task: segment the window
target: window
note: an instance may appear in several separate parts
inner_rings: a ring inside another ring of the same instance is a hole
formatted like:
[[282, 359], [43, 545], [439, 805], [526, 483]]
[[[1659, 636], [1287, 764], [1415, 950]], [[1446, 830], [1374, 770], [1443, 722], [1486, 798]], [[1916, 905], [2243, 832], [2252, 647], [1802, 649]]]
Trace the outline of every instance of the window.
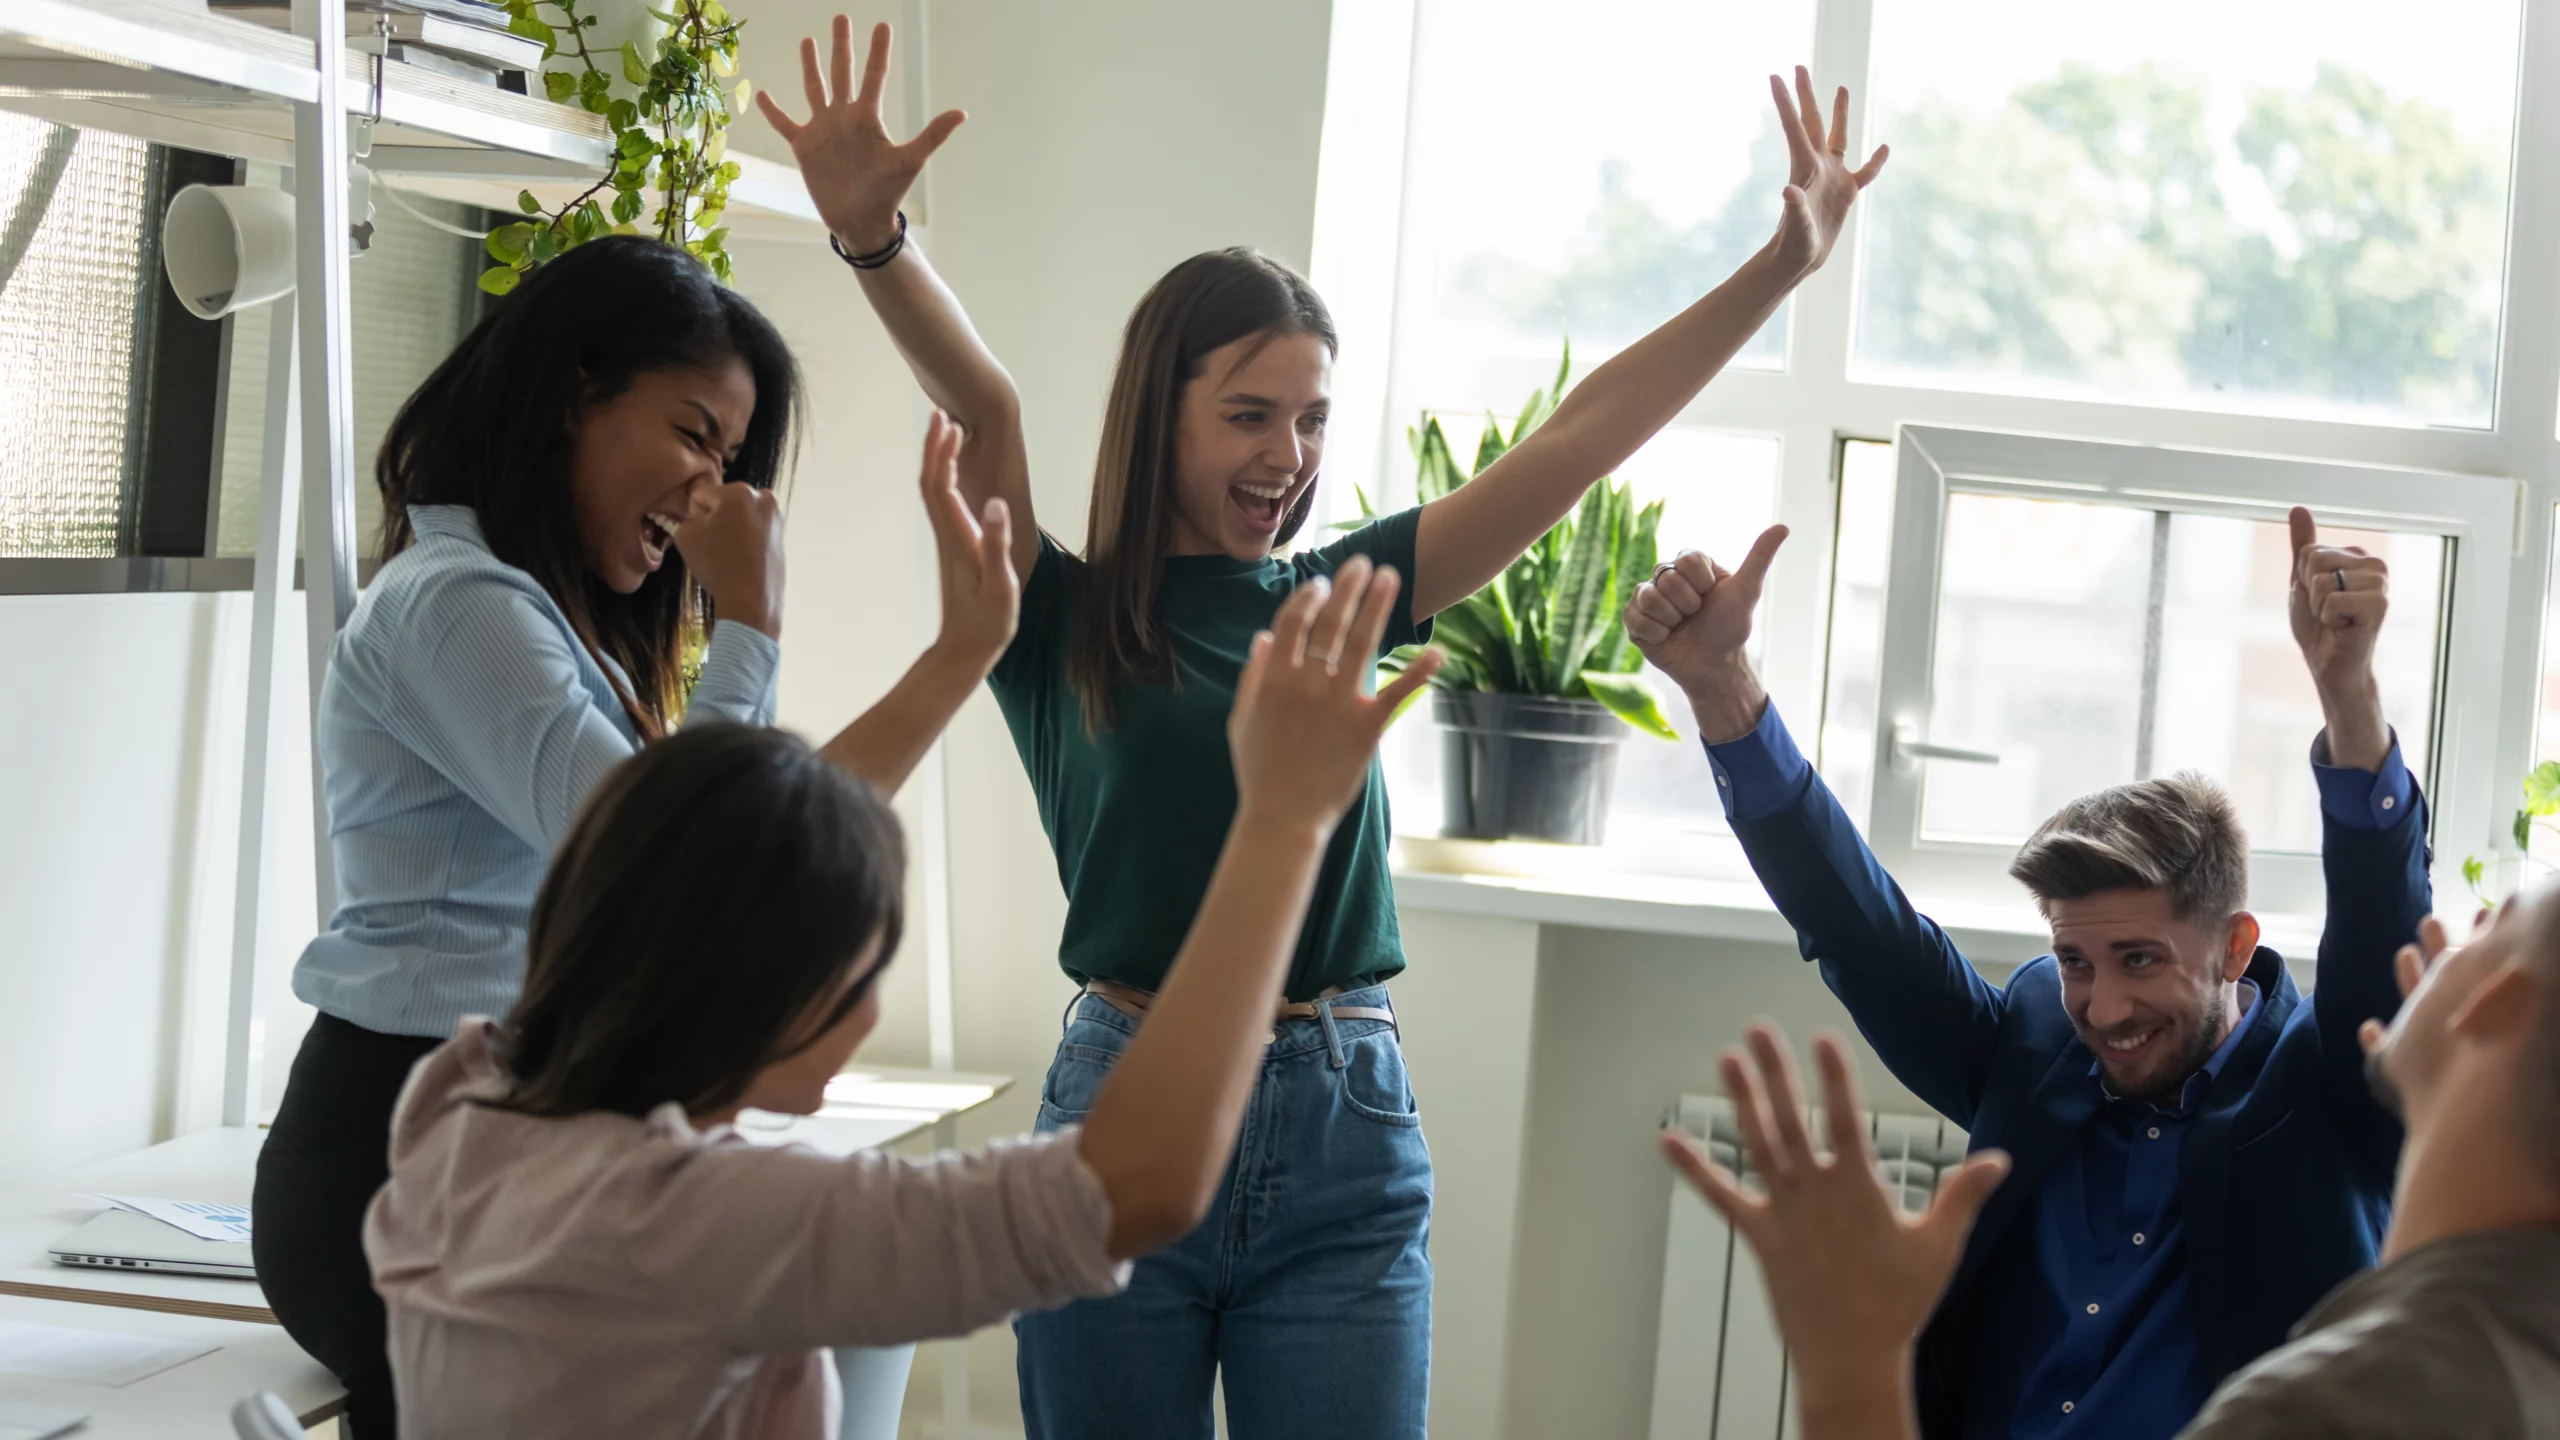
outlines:
[[2494, 402], [2520, 19], [2517, 0], [2447, 0], [2416, 13], [2390, 0], [2167, 0], [2140, 6], [2058, 6], [2023, 0], [1875, 0], [1872, 42], [1876, 134], [1894, 144], [1891, 180], [1872, 196], [1856, 335], [1858, 367], [1883, 379], [2486, 427]]
[[1850, 815], [1865, 815], [1872, 801], [1878, 673], [1883, 639], [1884, 591], [1894, 492], [1893, 448], [1890, 442], [1847, 440], [1840, 444], [1824, 698], [1817, 766]]
[[[1852, 86], [1851, 145], [1894, 149], [1830, 262], [1627, 470], [1693, 502], [1661, 541], [1730, 554], [1770, 519], [1791, 527], [1754, 630], [1763, 678], [1804, 748], [1889, 865], [1924, 900], [2019, 902], [2004, 869], [2018, 839], [2070, 797], [2137, 777], [2197, 768], [2231, 789], [2255, 840], [2255, 903], [2277, 915], [2316, 908], [2319, 814], [2305, 753], [2319, 716], [2285, 619], [2285, 507], [2311, 505], [2329, 536], [2383, 550], [2394, 568], [2395, 617], [2378, 660], [2388, 713], [2428, 795], [2440, 894], [2458, 894], [2466, 855], [2518, 872], [2510, 823], [2549, 685], [2542, 752], [2560, 757], [2560, 683], [2535, 669], [2560, 498], [2560, 347], [2547, 335], [2560, 273], [2560, 215], [2516, 178], [2560, 173], [2560, 131], [2519, 115], [2518, 76], [2560, 67], [2560, 0], [2448, 0], [2418, 21], [2379, 0], [2056, 8], [2020, 0], [1803, 0], [1749, 11], [1654, 0], [1594, 0], [1564, 13], [1524, 0], [1388, 0], [1360, 10], [1369, 52], [1411, 61], [1335, 68], [1317, 218], [1344, 337], [1333, 474], [1352, 469], [1382, 506], [1409, 496], [1402, 428], [1422, 412], [1478, 414], [1547, 382], [1559, 331], [1575, 342], [1577, 376], [1708, 289], [1769, 232], [1780, 149], [1765, 129], [1766, 75], [1808, 62], [1818, 90]], [[1472, 854], [1429, 860], [1572, 873], [1650, 868], [1673, 853], [1722, 878], [1738, 860], [1692, 751], [1631, 738], [1621, 750], [1609, 845], [1564, 856]], [[1400, 830], [1428, 832], [1437, 820], [1437, 738], [1427, 720], [1406, 722], [1388, 748]], [[1395, 262], [1350, 265], [1391, 213]], [[1379, 90], [1388, 73], [1405, 125], [1391, 136]], [[1400, 190], [1381, 183], [1380, 152], [1401, 154]]]
[[[2319, 806], [2303, 747], [2320, 726], [2320, 707], [2291, 638], [2287, 610], [2292, 555], [2283, 510], [2302, 502], [2333, 515], [2324, 543], [2361, 545], [2391, 562], [2393, 605], [2374, 666], [2409, 769], [2428, 780], [2447, 650], [2444, 617], [2455, 546], [2471, 543], [2469, 572], [2498, 571], [2512, 538], [2512, 487], [2497, 481], [1910, 426], [1901, 435], [1890, 574], [1888, 613], [1876, 713], [1883, 728], [1869, 835], [1889, 862], [1926, 870], [1934, 858], [2003, 855], [2072, 797], [2111, 785], [2192, 768], [2221, 780], [2233, 794], [2257, 855], [2258, 904], [2278, 911], [2315, 908], [2305, 871], [2320, 842]], [[2475, 706], [2447, 720], [2494, 744], [2495, 706]], [[2473, 643], [2468, 663], [2497, 671], [2493, 646]]]
[[[177, 304], [162, 278], [157, 224], [169, 196], [188, 183], [281, 184], [281, 170], [147, 143], [0, 113], [0, 425], [22, 440], [0, 455], [0, 559], [71, 560], [136, 556], [245, 557], [254, 551], [269, 346], [278, 312], [264, 306], [218, 322], [198, 321]], [[369, 479], [372, 457], [398, 406], [478, 317], [477, 244], [426, 226], [394, 203], [379, 206], [371, 245], [351, 264], [357, 529], [364, 545], [379, 525], [379, 498]], [[410, 206], [458, 228], [484, 223], [478, 209], [419, 196]], [[6, 586], [41, 590], [61, 581], [48, 570]], [[213, 584], [245, 583], [245, 575], [207, 570]]]
[[[1691, 301], [1761, 245], [1775, 227], [1787, 160], [1764, 79], [1811, 53], [1813, 5], [1805, 0], [1746, 7], [1603, 0], [1575, 6], [1567, 23], [1547, 0], [1476, 0], [1428, 7], [1421, 20], [1418, 88], [1426, 98], [1414, 107], [1407, 252], [1420, 267], [1407, 278], [1415, 365], [1459, 391], [1444, 403], [1483, 404], [1473, 379], [1486, 357], [1550, 361], [1560, 336], [1569, 333], [1588, 365], [1641, 335]], [[1763, 330], [1738, 363], [1771, 368], [1785, 363], [1787, 321], [1783, 315]]]
[[[2536, 765], [2560, 760], [2560, 567], [2554, 567], [2546, 584], [2540, 668], [2536, 678], [2535, 733], [2533, 760]], [[2524, 854], [2531, 859], [2526, 868], [2537, 875], [2560, 863], [2560, 818], [2538, 815], [2531, 820]], [[2504, 777], [2496, 793], [2503, 818], [2530, 804], [2527, 794], [2513, 783], [2517, 777]], [[2519, 876], [2484, 877], [2480, 887], [2501, 894]], [[2560, 507], [2555, 507], [2548, 518], [2556, 549], [2560, 549]]]
[[148, 280], [157, 258], [147, 223], [153, 148], [138, 140], [0, 113], [0, 310], [0, 426], [13, 440], [0, 450], [0, 557], [102, 557], [134, 553], [133, 518], [126, 503], [140, 451], [127, 440], [138, 426], [137, 402], [147, 395]]

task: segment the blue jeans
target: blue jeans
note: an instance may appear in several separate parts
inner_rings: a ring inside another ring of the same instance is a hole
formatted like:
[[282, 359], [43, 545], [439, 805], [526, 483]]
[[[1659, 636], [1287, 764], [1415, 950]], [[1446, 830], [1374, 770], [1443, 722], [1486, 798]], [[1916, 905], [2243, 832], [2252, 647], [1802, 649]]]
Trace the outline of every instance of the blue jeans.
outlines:
[[[1432, 1273], [1427, 1251], [1432, 1171], [1393, 1024], [1376, 1020], [1337, 1020], [1280, 1022], [1245, 1110], [1235, 1155], [1205, 1221], [1179, 1244], [1138, 1261], [1126, 1293], [1016, 1319], [1019, 1385], [1028, 1440], [1204, 1440], [1212, 1434], [1211, 1385], [1223, 1382], [1228, 1429], [1234, 1440], [1412, 1440], [1425, 1434]], [[1044, 1088], [1037, 1129], [1080, 1123], [1138, 1023], [1090, 994], [1077, 1001]], [[1384, 986], [1333, 996], [1339, 1005], [1386, 1008]]]

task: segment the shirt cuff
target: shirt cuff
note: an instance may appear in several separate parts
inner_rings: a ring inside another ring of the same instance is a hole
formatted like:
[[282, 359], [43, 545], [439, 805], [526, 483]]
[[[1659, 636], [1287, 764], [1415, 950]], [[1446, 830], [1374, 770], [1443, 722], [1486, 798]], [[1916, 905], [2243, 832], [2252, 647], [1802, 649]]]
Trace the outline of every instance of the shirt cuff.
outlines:
[[1732, 741], [1703, 747], [1717, 783], [1717, 793], [1728, 821], [1761, 819], [1786, 808], [1802, 797], [1813, 773], [1784, 725], [1772, 699], [1753, 731]]
[[687, 716], [769, 726], [775, 718], [780, 654], [778, 640], [752, 627], [733, 622], [716, 621], [704, 655], [702, 671], [687, 708]]
[[2393, 732], [2392, 742], [2377, 772], [2330, 764], [2325, 730], [2313, 743], [2311, 758], [2322, 809], [2328, 819], [2344, 827], [2363, 830], [2383, 830], [2395, 827], [2411, 810], [2415, 789]]

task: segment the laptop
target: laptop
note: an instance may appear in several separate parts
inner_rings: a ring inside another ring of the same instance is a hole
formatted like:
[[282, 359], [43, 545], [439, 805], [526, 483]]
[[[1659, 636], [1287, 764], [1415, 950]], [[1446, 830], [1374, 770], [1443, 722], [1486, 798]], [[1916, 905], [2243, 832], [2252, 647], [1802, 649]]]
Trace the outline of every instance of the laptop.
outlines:
[[248, 1242], [202, 1240], [156, 1219], [122, 1210], [101, 1212], [50, 1247], [50, 1254], [57, 1263], [93, 1268], [167, 1273], [255, 1280], [256, 1276]]

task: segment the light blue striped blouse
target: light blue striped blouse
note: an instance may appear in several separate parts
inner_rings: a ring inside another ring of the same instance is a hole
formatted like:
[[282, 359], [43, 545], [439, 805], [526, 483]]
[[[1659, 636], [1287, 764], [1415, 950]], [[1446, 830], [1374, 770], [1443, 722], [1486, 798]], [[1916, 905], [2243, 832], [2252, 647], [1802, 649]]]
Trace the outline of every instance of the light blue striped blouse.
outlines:
[[[306, 948], [293, 974], [295, 994], [324, 1011], [378, 1032], [445, 1038], [465, 1013], [505, 1016], [521, 991], [530, 911], [547, 861], [593, 786], [639, 743], [610, 680], [533, 577], [493, 556], [469, 507], [416, 505], [409, 511], [417, 541], [381, 569], [332, 647], [315, 727], [337, 870], [337, 908], [329, 929]], [[688, 717], [771, 724], [780, 652], [775, 640], [742, 624], [715, 625]]]

